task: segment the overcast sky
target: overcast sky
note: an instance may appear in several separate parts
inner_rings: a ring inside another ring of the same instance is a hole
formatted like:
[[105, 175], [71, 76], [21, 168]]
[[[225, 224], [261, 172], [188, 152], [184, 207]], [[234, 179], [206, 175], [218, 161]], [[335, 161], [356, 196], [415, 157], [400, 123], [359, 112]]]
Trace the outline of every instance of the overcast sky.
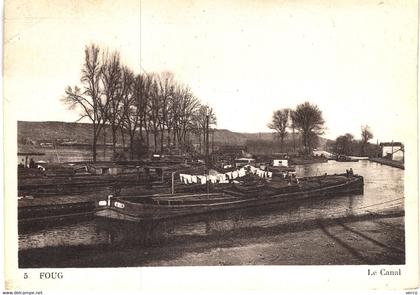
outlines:
[[189, 85], [198, 98], [214, 108], [218, 119], [218, 127], [241, 132], [266, 132], [273, 111], [282, 108], [292, 108], [305, 101], [317, 104], [323, 112], [327, 129], [324, 137], [333, 139], [337, 136], [349, 132], [360, 138], [360, 125], [368, 124], [379, 141], [403, 141], [410, 136], [415, 136], [416, 114], [416, 88], [417, 12], [416, 1], [314, 1], [191, 1], [41, 1], [9, 1], [6, 9], [5, 36], [5, 94], [7, 109], [15, 111], [17, 120], [44, 121], [75, 121], [78, 117], [76, 112], [66, 110], [60, 101], [66, 86], [78, 84], [85, 46], [92, 42], [120, 52], [124, 62], [137, 72], [172, 71], [177, 79]]

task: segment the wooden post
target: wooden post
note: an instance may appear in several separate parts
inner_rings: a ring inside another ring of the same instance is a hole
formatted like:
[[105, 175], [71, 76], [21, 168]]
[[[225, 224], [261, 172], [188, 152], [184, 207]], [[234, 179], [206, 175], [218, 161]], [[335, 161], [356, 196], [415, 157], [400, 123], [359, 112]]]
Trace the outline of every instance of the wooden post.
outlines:
[[207, 179], [206, 184], [206, 188], [207, 196], [209, 193], [210, 185], [209, 181], [210, 183], [209, 179]]
[[175, 192], [174, 183], [174, 178], [175, 172], [172, 172], [171, 175], [171, 192], [173, 196]]
[[103, 161], [106, 161], [106, 126], [103, 130], [103, 150], [104, 148], [103, 153]]
[[[205, 137], [205, 158], [206, 156], [205, 162], [206, 170], [206, 174], [209, 175], [209, 115], [207, 112], [206, 116], [206, 120]], [[207, 194], [209, 194], [209, 180], [208, 178], [206, 184], [207, 190]]]
[[212, 145], [211, 152], [213, 155], [214, 151], [214, 129], [212, 129]]
[[206, 117], [206, 121], [205, 140], [205, 146], [206, 166], [208, 170], [209, 158], [209, 116], [207, 113]]
[[394, 154], [393, 147], [393, 139], [391, 142], [391, 160], [393, 160], [393, 152]]

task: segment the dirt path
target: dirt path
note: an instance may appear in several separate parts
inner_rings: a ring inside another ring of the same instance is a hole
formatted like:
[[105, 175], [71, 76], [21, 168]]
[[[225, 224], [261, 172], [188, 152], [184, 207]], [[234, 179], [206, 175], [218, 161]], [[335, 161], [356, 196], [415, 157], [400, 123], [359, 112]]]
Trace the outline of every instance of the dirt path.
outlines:
[[295, 232], [274, 234], [263, 238], [233, 240], [229, 246], [212, 247], [201, 252], [186, 252], [174, 259], [164, 259], [150, 262], [145, 265], [161, 265], [165, 266], [174, 265], [297, 265], [308, 265], [373, 264], [405, 264], [404, 239], [404, 233], [399, 227], [391, 230], [389, 226], [400, 225], [403, 220], [403, 217], [381, 218], [381, 224], [368, 221], [361, 221], [345, 223], [327, 222], [320, 222], [318, 227], [311, 230]]

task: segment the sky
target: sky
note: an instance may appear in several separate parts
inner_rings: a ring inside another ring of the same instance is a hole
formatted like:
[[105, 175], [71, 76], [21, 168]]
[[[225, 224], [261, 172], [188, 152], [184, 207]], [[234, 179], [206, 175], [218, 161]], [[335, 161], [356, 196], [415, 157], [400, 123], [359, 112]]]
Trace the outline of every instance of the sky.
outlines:
[[177, 80], [188, 85], [200, 100], [214, 108], [218, 122], [217, 127], [239, 132], [270, 132], [267, 126], [275, 109], [292, 108], [306, 101], [316, 104], [322, 111], [326, 124], [325, 137], [332, 139], [345, 133], [350, 133], [360, 139], [360, 125], [369, 125], [374, 135], [373, 141], [404, 141], [416, 135], [417, 117], [417, 5], [416, 1], [360, 1], [356, 0], [330, 1], [305, 0], [301, 1], [258, 1], [254, 0], [208, 1], [181, 0], [177, 1], [45, 1], [27, 1], [17, 0], [6, 3], [5, 16], [5, 109], [14, 113], [14, 119], [32, 121], [77, 121], [77, 112], [67, 110], [60, 100], [66, 86], [79, 84], [84, 47], [91, 43], [120, 52], [124, 63], [137, 72], [172, 71]]

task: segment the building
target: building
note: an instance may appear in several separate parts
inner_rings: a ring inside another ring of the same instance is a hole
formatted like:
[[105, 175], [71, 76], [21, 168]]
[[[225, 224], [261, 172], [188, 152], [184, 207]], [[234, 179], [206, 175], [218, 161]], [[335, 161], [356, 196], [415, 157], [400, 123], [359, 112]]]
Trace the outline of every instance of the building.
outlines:
[[123, 173], [123, 167], [120, 166], [112, 163], [92, 163], [87, 165], [87, 169], [90, 173], [98, 175], [117, 175]]
[[35, 162], [39, 160], [44, 160], [45, 158], [45, 153], [40, 151], [33, 147], [29, 146], [20, 146], [19, 145], [17, 154], [18, 160], [18, 165], [22, 165], [25, 167], [29, 167], [30, 159], [33, 159]]
[[240, 159], [235, 159], [235, 167], [240, 168], [238, 167], [242, 167], [248, 165], [255, 165], [255, 159], [251, 158], [238, 158]]
[[382, 157], [385, 158], [392, 160], [404, 162], [404, 145], [400, 142], [381, 142], [380, 145], [382, 153], [381, 154]]

